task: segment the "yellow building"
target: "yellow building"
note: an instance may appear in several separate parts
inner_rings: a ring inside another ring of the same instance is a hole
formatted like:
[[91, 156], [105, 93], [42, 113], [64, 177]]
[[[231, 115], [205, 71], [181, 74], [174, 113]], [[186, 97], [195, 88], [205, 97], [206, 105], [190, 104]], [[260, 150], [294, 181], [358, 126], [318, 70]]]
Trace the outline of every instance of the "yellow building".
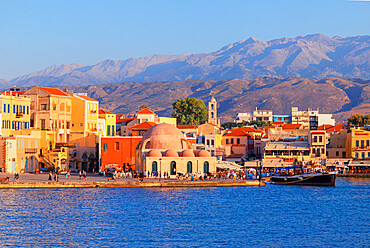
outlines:
[[10, 91], [4, 92], [0, 95], [0, 118], [1, 124], [0, 135], [4, 136], [8, 136], [10, 135], [19, 133], [18, 129], [19, 130], [26, 129], [30, 128], [30, 107], [31, 99], [20, 94], [24, 92], [14, 91]]
[[370, 131], [358, 128], [353, 128], [347, 133], [346, 150], [347, 158], [352, 158], [358, 160], [363, 160], [370, 159]]
[[116, 114], [103, 110], [99, 110], [99, 118], [101, 118], [105, 120], [105, 129], [103, 135], [104, 136], [115, 136], [116, 132]]
[[97, 133], [98, 119], [99, 102], [96, 100], [89, 97], [84, 94], [72, 94], [72, 123], [71, 132], [84, 132]]
[[39, 129], [44, 130], [49, 130], [53, 131], [54, 139], [56, 143], [68, 143], [71, 129], [72, 103], [72, 97], [66, 93], [56, 88], [41, 87], [35, 86], [22, 94], [32, 99], [31, 100], [30, 113], [31, 113], [30, 122], [30, 127]]

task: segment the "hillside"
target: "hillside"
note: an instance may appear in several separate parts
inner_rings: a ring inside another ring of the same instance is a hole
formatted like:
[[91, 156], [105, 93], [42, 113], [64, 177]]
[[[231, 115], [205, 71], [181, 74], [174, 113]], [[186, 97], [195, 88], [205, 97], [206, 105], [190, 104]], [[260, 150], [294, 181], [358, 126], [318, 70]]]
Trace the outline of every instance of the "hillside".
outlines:
[[268, 41], [264, 41], [252, 38], [227, 45], [219, 50], [211, 53], [175, 55], [156, 55], [140, 58], [132, 58], [117, 61], [105, 60], [95, 65], [67, 64], [58, 66], [54, 65], [43, 70], [19, 77], [11, 80], [11, 85], [24, 86], [42, 85], [47, 86], [80, 85], [92, 85], [108, 83], [116, 83], [125, 81], [144, 82], [153, 82], [158, 81], [175, 82], [187, 80], [229, 80], [235, 78], [246, 80], [263, 77], [270, 77], [287, 78], [292, 77], [323, 78], [331, 77], [352, 78], [365, 78], [370, 79], [370, 36], [360, 36], [343, 38], [338, 36], [332, 38], [321, 34], [301, 36], [293, 38], [284, 38]]
[[370, 114], [370, 80], [331, 78], [321, 79], [295, 78], [282, 79], [266, 77], [252, 80], [234, 80], [212, 81], [194, 80], [174, 82], [150, 82], [140, 83], [128, 82], [113, 84], [94, 85], [79, 87], [65, 87], [71, 92], [86, 92], [91, 97], [100, 101], [101, 108], [118, 113], [134, 114], [142, 104], [146, 104], [150, 109], [161, 115], [170, 116], [172, 112], [172, 103], [179, 98], [193, 97], [204, 100], [207, 104], [213, 94], [219, 103], [219, 114], [223, 122], [228, 121], [239, 112], [248, 112], [254, 110], [256, 106], [260, 109], [271, 109], [276, 114], [289, 114], [291, 106], [295, 106], [303, 110], [310, 108], [319, 108], [321, 113], [335, 113], [336, 120], [343, 121], [352, 113]]

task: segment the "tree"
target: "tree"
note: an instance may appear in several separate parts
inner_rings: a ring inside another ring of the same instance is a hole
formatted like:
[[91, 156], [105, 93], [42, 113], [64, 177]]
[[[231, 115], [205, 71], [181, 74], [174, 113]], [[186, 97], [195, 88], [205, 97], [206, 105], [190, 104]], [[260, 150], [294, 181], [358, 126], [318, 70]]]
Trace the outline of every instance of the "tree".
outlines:
[[352, 116], [348, 118], [348, 122], [349, 122], [356, 126], [363, 126], [364, 124], [364, 116], [357, 114], [353, 115], [350, 115]]
[[197, 125], [205, 123], [207, 120], [207, 108], [202, 100], [198, 100], [193, 97], [189, 97], [184, 99], [179, 99], [175, 102], [172, 104], [174, 112], [173, 112], [172, 116], [177, 118], [177, 123], [180, 124], [184, 125], [188, 124]]
[[139, 109], [139, 110], [146, 109], [150, 109], [144, 104], [140, 106]]

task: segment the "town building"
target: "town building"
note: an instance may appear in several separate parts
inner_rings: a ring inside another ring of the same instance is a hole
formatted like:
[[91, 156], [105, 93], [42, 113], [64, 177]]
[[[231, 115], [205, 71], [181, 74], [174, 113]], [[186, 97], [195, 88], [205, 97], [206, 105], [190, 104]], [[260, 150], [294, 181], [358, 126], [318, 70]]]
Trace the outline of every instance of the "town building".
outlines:
[[179, 175], [183, 175], [187, 173], [216, 173], [216, 158], [211, 156], [206, 150], [193, 150], [183, 133], [173, 125], [163, 123], [155, 126], [150, 129], [145, 133], [136, 150], [135, 163], [140, 173], [146, 172], [150, 174], [153, 172], [158, 172], [162, 175], [166, 172], [169, 176], [173, 178]]
[[66, 93], [56, 88], [34, 86], [30, 89], [24, 92], [22, 95], [31, 98], [30, 115], [30, 127], [43, 130], [52, 130], [55, 136], [54, 139], [56, 143], [68, 143], [70, 135], [71, 128], [72, 112], [72, 97]]
[[254, 121], [260, 121], [269, 122], [273, 122], [273, 111], [271, 110], [258, 110], [257, 107], [255, 111], [253, 111], [253, 117], [252, 117]]
[[234, 120], [234, 122], [238, 123], [242, 123], [243, 121], [245, 122], [249, 122], [253, 120], [252, 117], [252, 113], [238, 113]]
[[0, 94], [0, 121], [1, 125], [0, 131], [0, 135], [4, 136], [8, 136], [10, 135], [19, 133], [18, 130], [26, 129], [30, 129], [30, 109], [31, 99], [23, 95], [24, 91], [7, 91]]
[[370, 159], [370, 131], [365, 128], [352, 128], [347, 131], [346, 147], [346, 152], [347, 158], [351, 158], [355, 160], [366, 160]]
[[115, 136], [116, 134], [116, 114], [112, 113], [108, 111], [99, 109], [99, 118], [105, 120], [105, 124], [103, 136]]

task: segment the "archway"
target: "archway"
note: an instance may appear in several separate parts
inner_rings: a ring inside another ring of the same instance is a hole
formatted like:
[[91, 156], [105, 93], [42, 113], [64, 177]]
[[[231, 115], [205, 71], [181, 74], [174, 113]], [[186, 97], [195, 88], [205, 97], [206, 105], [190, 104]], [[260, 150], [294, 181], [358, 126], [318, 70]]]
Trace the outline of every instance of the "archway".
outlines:
[[176, 175], [176, 162], [174, 161], [173, 160], [170, 164], [170, 175]]
[[209, 173], [209, 163], [210, 162], [206, 161], [204, 163], [204, 173]]
[[192, 173], [192, 163], [193, 162], [189, 161], [187, 163], [187, 173]]

